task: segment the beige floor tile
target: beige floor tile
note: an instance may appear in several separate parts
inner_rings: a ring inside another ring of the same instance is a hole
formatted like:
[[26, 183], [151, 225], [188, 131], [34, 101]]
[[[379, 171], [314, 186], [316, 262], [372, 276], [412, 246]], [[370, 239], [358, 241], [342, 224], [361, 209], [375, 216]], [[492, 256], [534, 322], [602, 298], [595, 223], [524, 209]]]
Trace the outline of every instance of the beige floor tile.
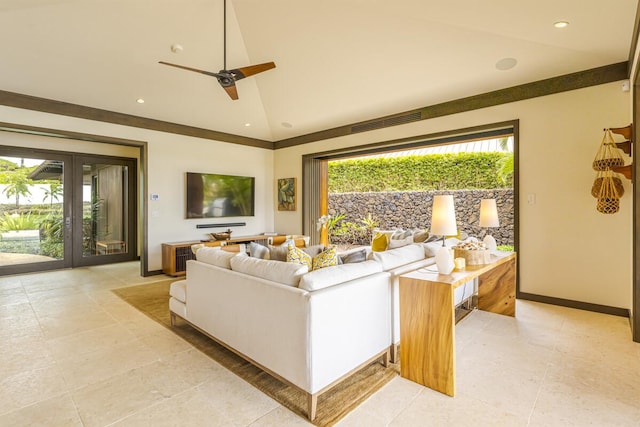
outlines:
[[100, 351], [71, 356], [57, 361], [59, 367], [69, 388], [72, 389], [103, 381], [110, 378], [151, 363], [159, 359], [155, 352], [137, 340], [118, 344]]
[[185, 390], [185, 385], [178, 382], [175, 377], [170, 380], [162, 372], [157, 370], [157, 363], [126, 371], [102, 381], [72, 391], [72, 396], [76, 404], [82, 420], [86, 427], [97, 426], [105, 426], [132, 415], [150, 406], [166, 399]]
[[193, 346], [180, 337], [169, 330], [164, 329], [148, 335], [140, 337], [140, 341], [156, 352], [157, 355], [161, 357], [183, 352], [192, 348]]
[[130, 331], [118, 323], [113, 323], [106, 326], [93, 329], [79, 333], [51, 339], [47, 341], [51, 354], [58, 360], [77, 357], [89, 353], [105, 351], [112, 347], [120, 345], [138, 339]]
[[0, 382], [0, 413], [10, 412], [24, 407], [53, 397], [60, 394], [61, 391], [66, 389], [66, 385], [61, 374], [55, 365], [50, 365], [46, 367], [30, 371], [22, 372], [12, 376], [6, 377]]
[[342, 420], [337, 424], [342, 427], [364, 425], [364, 420], [366, 420], [366, 424], [371, 427], [377, 425], [386, 425], [390, 422], [414, 399], [420, 394], [424, 387], [418, 384], [400, 377], [396, 377], [387, 384], [380, 390], [356, 408]]
[[110, 325], [116, 324], [116, 320], [107, 313], [101, 310], [85, 311], [73, 311], [69, 312], [64, 312], [54, 315], [39, 316], [39, 322], [42, 329], [43, 333], [48, 340], [80, 333], [103, 327]]
[[507, 410], [499, 409], [489, 404], [464, 396], [449, 397], [429, 389], [425, 389], [422, 393], [409, 403], [405, 410], [387, 426], [392, 427], [426, 427], [430, 426], [445, 427], [470, 426], [479, 427], [483, 426], [498, 427], [515, 427], [527, 425], [527, 418], [520, 417]]
[[[240, 426], [233, 421], [233, 414], [226, 414], [220, 411], [213, 406], [203, 392], [196, 389], [190, 389], [180, 394], [161, 401], [115, 423], [112, 427], [140, 427], [144, 426], [153, 427], [173, 427], [178, 426], [201, 427], [217, 427]], [[276, 424], [280, 427], [287, 424]]]
[[263, 416], [249, 425], [251, 427], [280, 427], [284, 426], [291, 427], [309, 427], [314, 425], [300, 416], [281, 406], [279, 406]]
[[248, 425], [257, 420], [279, 406], [278, 403], [246, 382], [230, 372], [225, 370], [215, 377], [197, 387], [203, 391], [210, 401], [214, 408], [224, 413], [234, 414], [234, 420], [240, 425]]
[[10, 377], [25, 372], [47, 367], [53, 364], [55, 361], [46, 344], [43, 340], [38, 339], [36, 340], [26, 340], [18, 345], [6, 346], [0, 352], [0, 378]]
[[75, 427], [83, 427], [82, 423], [73, 401], [68, 394], [62, 394], [55, 397], [37, 403], [13, 412], [0, 416], [0, 425], [4, 426], [19, 427], [50, 427], [54, 426]]

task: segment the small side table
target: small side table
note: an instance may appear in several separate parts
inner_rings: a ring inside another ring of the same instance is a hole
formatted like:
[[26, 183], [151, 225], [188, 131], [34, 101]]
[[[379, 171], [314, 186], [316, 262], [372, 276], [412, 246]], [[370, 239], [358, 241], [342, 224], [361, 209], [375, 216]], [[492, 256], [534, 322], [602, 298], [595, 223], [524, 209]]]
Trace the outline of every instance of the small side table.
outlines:
[[100, 240], [96, 242], [96, 255], [107, 254], [126, 253], [126, 242], [119, 240]]
[[467, 266], [465, 270], [445, 275], [424, 268], [399, 276], [400, 312], [400, 370], [403, 377], [451, 396], [455, 396], [455, 321], [454, 288], [478, 277], [478, 309], [515, 317], [516, 285], [516, 254], [512, 252], [499, 252], [492, 255], [491, 264]]

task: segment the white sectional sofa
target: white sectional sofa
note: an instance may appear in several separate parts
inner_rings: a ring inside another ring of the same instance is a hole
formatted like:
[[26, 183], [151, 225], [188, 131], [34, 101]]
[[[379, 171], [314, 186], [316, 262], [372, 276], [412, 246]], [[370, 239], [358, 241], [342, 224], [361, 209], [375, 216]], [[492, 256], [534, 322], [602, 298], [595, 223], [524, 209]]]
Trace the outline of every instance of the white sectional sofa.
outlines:
[[307, 272], [308, 267], [290, 263], [248, 257], [209, 248], [198, 249], [197, 260], [188, 261], [186, 279], [173, 283], [171, 287], [170, 308], [173, 325], [178, 317], [183, 319], [207, 335], [278, 378], [308, 393], [308, 418], [314, 420], [318, 396], [343, 378], [379, 358], [386, 365], [388, 361], [392, 326], [390, 280], [391, 274], [383, 271], [382, 264], [373, 260], [352, 264], [348, 264]]

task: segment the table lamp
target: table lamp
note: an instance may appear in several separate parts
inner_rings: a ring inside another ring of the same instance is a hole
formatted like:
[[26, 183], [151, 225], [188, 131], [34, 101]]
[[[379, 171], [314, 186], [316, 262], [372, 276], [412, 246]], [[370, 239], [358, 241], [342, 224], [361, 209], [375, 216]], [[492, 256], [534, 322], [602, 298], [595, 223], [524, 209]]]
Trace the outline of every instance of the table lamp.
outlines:
[[436, 235], [442, 235], [443, 240], [443, 244], [436, 254], [436, 265], [439, 273], [444, 274], [450, 274], [454, 267], [453, 257], [450, 250], [445, 245], [445, 240], [446, 236], [457, 235], [457, 228], [454, 204], [453, 195], [436, 195], [433, 200], [432, 215], [431, 222], [430, 233]]
[[[496, 203], [496, 199], [482, 199], [480, 206], [480, 219], [479, 223], [480, 227], [490, 228], [491, 227], [499, 227], [499, 221]], [[488, 250], [497, 250], [497, 244], [495, 238], [489, 234], [488, 229], [483, 241]]]

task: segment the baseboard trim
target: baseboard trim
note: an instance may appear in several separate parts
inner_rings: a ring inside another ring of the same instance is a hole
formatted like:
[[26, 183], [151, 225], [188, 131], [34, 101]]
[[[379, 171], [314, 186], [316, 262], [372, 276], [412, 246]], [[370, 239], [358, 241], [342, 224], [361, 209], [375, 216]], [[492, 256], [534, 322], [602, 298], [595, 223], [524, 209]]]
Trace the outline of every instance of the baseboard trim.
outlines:
[[550, 304], [589, 311], [618, 316], [623, 317], [630, 317], [630, 313], [629, 309], [608, 306], [584, 302], [553, 297], [542, 295], [519, 292], [517, 296], [518, 299]]

